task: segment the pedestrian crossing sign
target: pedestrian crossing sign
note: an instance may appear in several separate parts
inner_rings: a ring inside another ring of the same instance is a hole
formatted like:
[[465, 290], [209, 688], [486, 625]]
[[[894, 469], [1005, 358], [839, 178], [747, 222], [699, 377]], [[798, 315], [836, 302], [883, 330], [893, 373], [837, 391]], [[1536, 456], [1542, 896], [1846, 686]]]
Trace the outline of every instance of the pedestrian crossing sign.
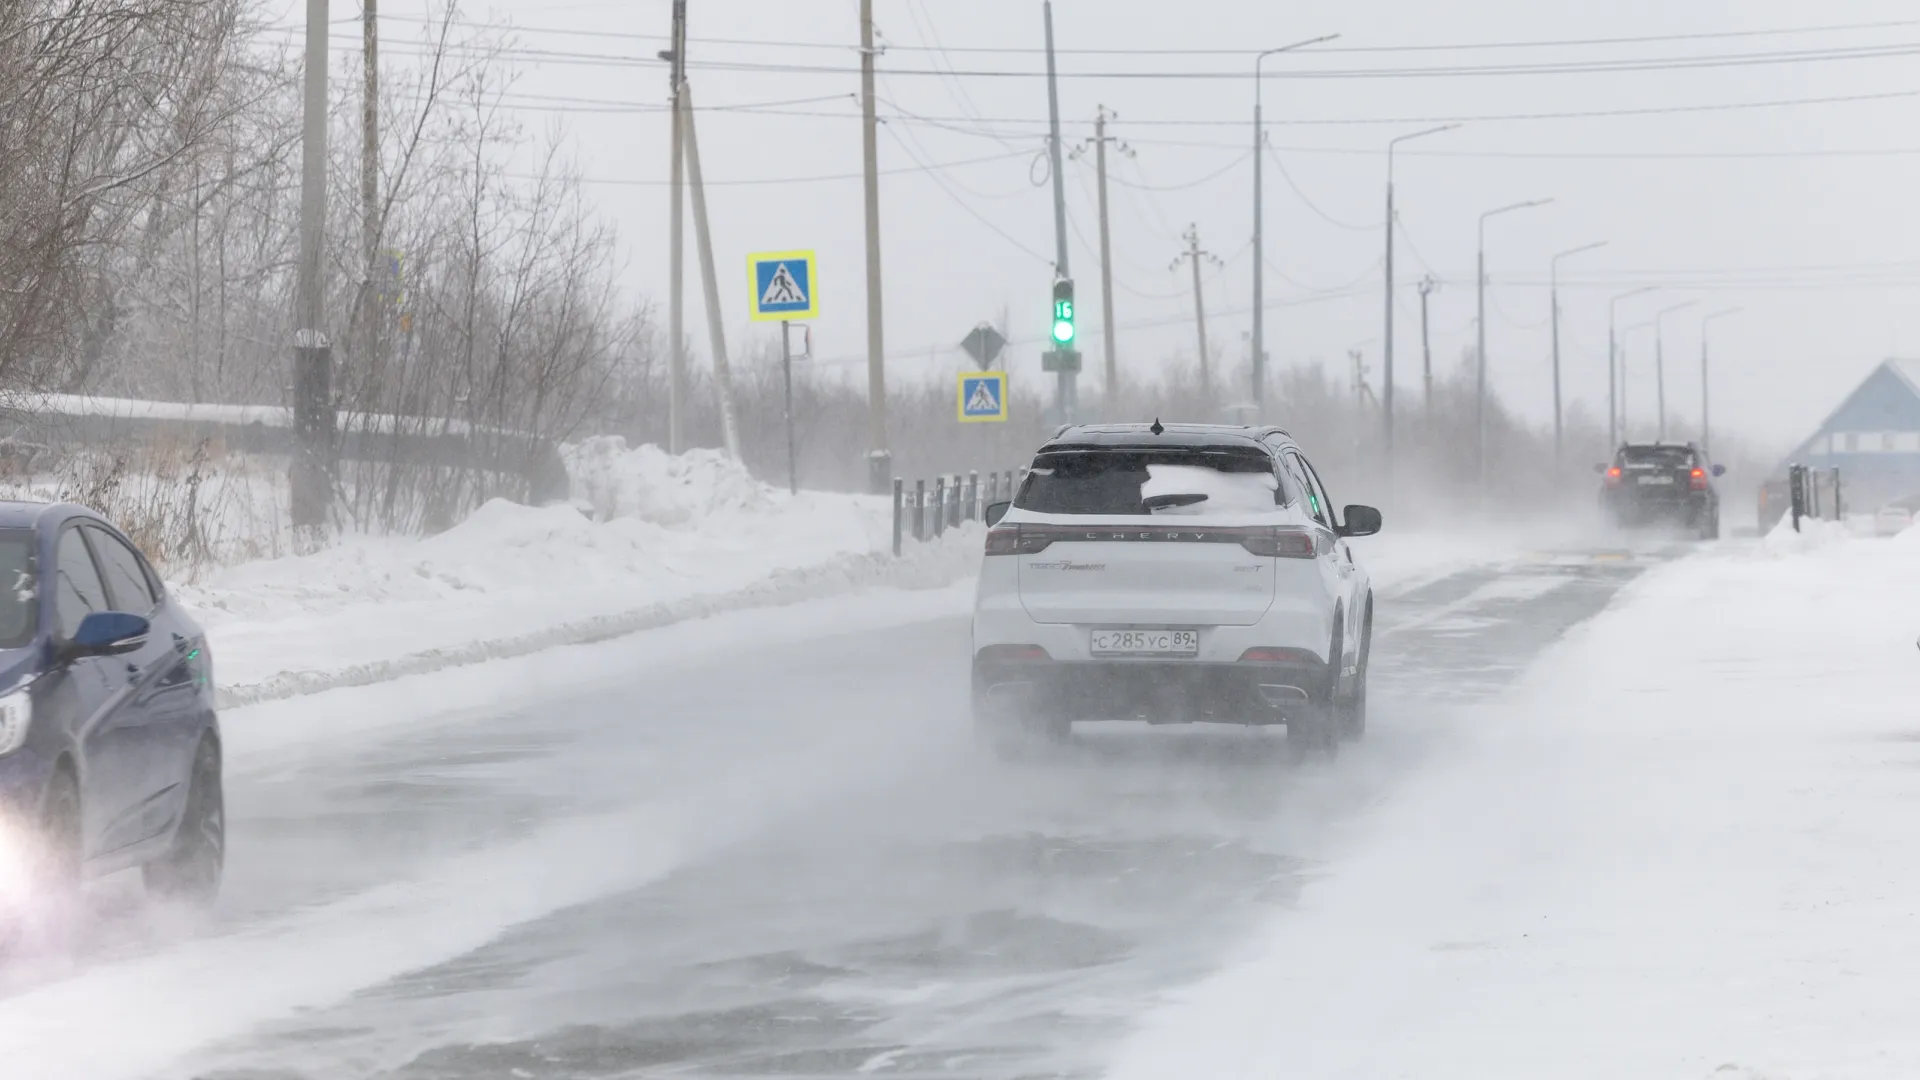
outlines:
[[959, 374], [957, 400], [959, 421], [963, 423], [1002, 422], [1008, 419], [1007, 376], [1006, 372], [975, 372]]
[[815, 258], [813, 251], [789, 251], [749, 255], [751, 298], [751, 318], [755, 321], [796, 321], [816, 318], [818, 311], [814, 266]]

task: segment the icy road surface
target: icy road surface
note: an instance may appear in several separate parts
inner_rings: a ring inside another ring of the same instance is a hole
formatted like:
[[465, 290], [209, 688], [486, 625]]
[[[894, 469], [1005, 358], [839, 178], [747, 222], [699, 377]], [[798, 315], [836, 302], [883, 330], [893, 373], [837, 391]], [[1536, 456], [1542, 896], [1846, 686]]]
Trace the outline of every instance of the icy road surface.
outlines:
[[596, 646], [235, 714], [232, 725], [230, 890], [214, 927], [185, 930], [103, 891], [85, 955], [72, 970], [31, 967], [0, 978], [0, 1056], [11, 1074], [41, 1078], [194, 1077], [228, 1080], [883, 1076], [998, 1077], [1091, 1075], [1133, 1018], [1164, 992], [1217, 970], [1248, 928], [1284, 909], [1316, 868], [1316, 847], [1430, 752], [1436, 716], [1501, 688], [1547, 643], [1597, 612], [1657, 554], [1541, 557], [1447, 576], [1380, 603], [1371, 737], [1332, 766], [1290, 766], [1280, 731], [1094, 726], [1044, 762], [1003, 766], [975, 752], [966, 713], [966, 590], [804, 605]]

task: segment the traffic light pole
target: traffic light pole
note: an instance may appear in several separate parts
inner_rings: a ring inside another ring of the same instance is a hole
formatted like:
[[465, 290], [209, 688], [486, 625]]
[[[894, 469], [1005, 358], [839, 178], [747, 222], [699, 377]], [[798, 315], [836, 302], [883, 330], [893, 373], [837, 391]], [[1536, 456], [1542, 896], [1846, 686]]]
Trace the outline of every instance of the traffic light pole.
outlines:
[[[1043, 5], [1047, 67], [1047, 79], [1050, 121], [1049, 149], [1054, 201], [1056, 244], [1055, 283], [1065, 281], [1071, 296], [1071, 279], [1065, 210], [1062, 147], [1051, 0]], [[1054, 365], [1058, 380], [1057, 399], [1060, 423], [1071, 423], [1076, 413], [1078, 354], [1073, 348], [1072, 332], [1062, 341], [1057, 330], [1058, 314], [1056, 309]]]

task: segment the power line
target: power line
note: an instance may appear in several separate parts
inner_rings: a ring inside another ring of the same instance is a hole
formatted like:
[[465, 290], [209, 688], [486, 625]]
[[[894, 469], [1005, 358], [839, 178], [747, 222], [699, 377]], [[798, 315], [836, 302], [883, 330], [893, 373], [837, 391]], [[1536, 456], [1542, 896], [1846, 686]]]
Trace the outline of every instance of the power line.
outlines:
[[[1404, 79], [1626, 73], [1734, 68], [1891, 59], [1920, 55], [1920, 41], [1821, 49], [1663, 57], [1634, 57], [1576, 61], [1390, 68], [1283, 69], [1265, 74], [1265, 78], [1296, 80]], [[456, 43], [444, 47], [448, 53], [477, 58], [497, 57], [584, 67], [661, 67], [666, 62], [656, 57], [620, 54]], [[1061, 71], [1060, 79], [1132, 81], [1245, 81], [1255, 77], [1245, 70]], [[798, 63], [705, 60], [688, 63], [692, 70], [848, 77], [857, 73], [857, 67]], [[899, 77], [1006, 79], [1045, 79], [1042, 70], [935, 68], [889, 68], [888, 75]], [[434, 56], [432, 49], [397, 47], [391, 51], [408, 56]]]
[[1223, 167], [1193, 180], [1181, 183], [1165, 185], [1154, 185], [1138, 184], [1116, 177], [1110, 177], [1111, 181], [1122, 186], [1135, 188], [1139, 190], [1165, 193], [1188, 190], [1208, 183], [1240, 168], [1252, 157], [1252, 152], [1248, 151]]
[[[1352, 55], [1595, 47], [1785, 37], [1906, 29], [1920, 24], [1912, 20], [1632, 36], [1384, 45], [1330, 45], [1314, 47], [1313, 53]], [[1254, 48], [1057, 48], [1057, 56], [1186, 56], [1251, 57], [1261, 50]], [[535, 26], [462, 20], [457, 25], [504, 32], [592, 38], [600, 40], [667, 41], [667, 35]], [[850, 52], [854, 46], [838, 42], [729, 38], [692, 38], [689, 44]], [[941, 42], [931, 46], [889, 45], [889, 51], [908, 53], [924, 52], [976, 55], [1039, 55], [1045, 50], [1028, 46], [949, 46]], [[382, 14], [381, 21], [438, 24], [436, 18]], [[334, 20], [336, 25], [358, 25], [356, 17]], [[273, 27], [277, 30], [297, 30], [293, 27]]]
[[[705, 181], [706, 186], [752, 186], [801, 184], [862, 179], [863, 173], [851, 173], [724, 180], [709, 179]], [[884, 169], [880, 170], [880, 175], [907, 175], [1003, 161], [1028, 156], [1026, 151], [1017, 152], [953, 161]], [[668, 185], [671, 181], [664, 179], [605, 178], [580, 177], [580, 182], [598, 185], [651, 187]], [[538, 178], [530, 174], [507, 174], [508, 178], [525, 180]]]
[[1054, 266], [1054, 261], [1029, 247], [984, 216], [948, 187], [937, 168], [919, 159], [912, 148], [889, 126], [883, 126], [902, 150], [932, 178], [945, 194], [971, 216], [1020, 251], [1049, 267]]
[[1331, 224], [1342, 229], [1358, 232], [1370, 232], [1382, 227], [1376, 224], [1355, 225], [1341, 220], [1332, 216], [1320, 208], [1295, 181], [1282, 158], [1268, 145], [1266, 149], [1289, 187], [1307, 208], [1319, 217]]

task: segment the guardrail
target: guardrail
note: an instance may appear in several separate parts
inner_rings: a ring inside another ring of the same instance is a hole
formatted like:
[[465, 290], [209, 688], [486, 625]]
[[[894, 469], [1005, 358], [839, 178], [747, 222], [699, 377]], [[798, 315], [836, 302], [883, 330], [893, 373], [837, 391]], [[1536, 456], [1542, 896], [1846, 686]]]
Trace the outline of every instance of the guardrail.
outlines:
[[935, 476], [932, 480], [915, 479], [910, 488], [905, 478], [895, 477], [892, 490], [893, 519], [892, 528], [892, 549], [895, 556], [901, 555], [905, 538], [923, 541], [941, 536], [946, 529], [966, 522], [984, 519], [986, 508], [996, 502], [1011, 500], [1027, 469], [980, 473], [976, 471]]

